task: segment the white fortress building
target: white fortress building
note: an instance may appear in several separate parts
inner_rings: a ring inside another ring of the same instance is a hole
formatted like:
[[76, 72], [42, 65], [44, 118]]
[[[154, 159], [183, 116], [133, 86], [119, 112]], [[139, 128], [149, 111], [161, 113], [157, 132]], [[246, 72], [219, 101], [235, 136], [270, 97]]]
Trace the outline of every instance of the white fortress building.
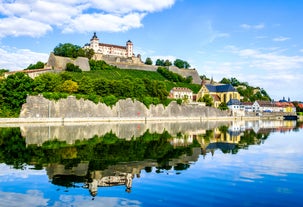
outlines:
[[83, 47], [86, 48], [90, 48], [94, 50], [95, 54], [109, 55], [113, 56], [126, 58], [130, 58], [134, 56], [133, 49], [133, 44], [129, 39], [126, 43], [126, 46], [122, 46], [110, 44], [101, 43], [100, 44], [99, 39], [97, 36], [95, 31], [94, 34], [92, 38], [90, 39], [90, 43], [87, 44]]

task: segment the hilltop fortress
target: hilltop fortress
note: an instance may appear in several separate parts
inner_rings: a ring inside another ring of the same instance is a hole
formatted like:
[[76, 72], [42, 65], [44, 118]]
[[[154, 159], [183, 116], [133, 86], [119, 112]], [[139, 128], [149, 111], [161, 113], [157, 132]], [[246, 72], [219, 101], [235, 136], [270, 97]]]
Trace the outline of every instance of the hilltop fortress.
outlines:
[[[103, 43], [100, 42], [95, 32], [89, 42], [90, 43], [85, 44], [83, 48], [88, 48], [93, 49], [95, 53], [92, 59], [97, 60], [103, 60], [108, 64], [113, 65], [121, 69], [129, 69], [151, 71], [157, 71], [158, 66], [152, 65], [146, 65], [141, 59], [141, 54], [135, 55], [133, 49], [133, 43], [129, 40], [127, 41], [125, 46]], [[72, 63], [79, 66], [83, 71], [89, 71], [90, 69], [87, 58], [79, 57], [73, 60], [73, 59], [65, 57], [55, 56], [52, 52], [45, 67], [50, 68], [57, 70], [66, 70], [66, 63]], [[201, 79], [198, 73], [195, 69], [180, 69], [174, 66], [171, 66], [167, 69], [184, 77], [192, 76], [194, 84], [201, 84]]]

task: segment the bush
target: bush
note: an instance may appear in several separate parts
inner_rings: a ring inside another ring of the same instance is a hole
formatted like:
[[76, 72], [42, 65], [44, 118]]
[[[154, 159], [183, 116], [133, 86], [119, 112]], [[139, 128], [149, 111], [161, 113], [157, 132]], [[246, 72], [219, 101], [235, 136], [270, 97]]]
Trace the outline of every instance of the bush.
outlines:
[[67, 93], [51, 92], [45, 92], [41, 94], [43, 95], [43, 97], [48, 99], [51, 100], [56, 100], [63, 99], [68, 97], [68, 94]]
[[177, 104], [181, 105], [182, 103], [182, 99], [178, 99], [176, 100]]
[[118, 100], [118, 98], [113, 95], [108, 95], [110, 96], [106, 96], [102, 98], [103, 100], [103, 104], [104, 102], [107, 106], [111, 106], [115, 105]]
[[66, 71], [75, 72], [82, 72], [82, 70], [78, 67], [80, 66], [75, 65], [72, 63], [67, 63], [66, 66]]

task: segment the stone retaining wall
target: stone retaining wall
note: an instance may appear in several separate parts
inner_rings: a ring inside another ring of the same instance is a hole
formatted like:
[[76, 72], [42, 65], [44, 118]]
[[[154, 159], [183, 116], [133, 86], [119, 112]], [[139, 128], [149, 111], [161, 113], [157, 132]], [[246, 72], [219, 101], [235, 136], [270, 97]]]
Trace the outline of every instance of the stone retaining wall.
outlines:
[[166, 107], [161, 104], [157, 105], [152, 105], [148, 108], [142, 103], [138, 101], [129, 99], [118, 101], [115, 106], [109, 107], [102, 103], [95, 104], [91, 101], [82, 99], [77, 100], [73, 95], [65, 99], [61, 99], [57, 101], [52, 101], [45, 98], [41, 95], [37, 96], [28, 96], [25, 104], [23, 104], [20, 115], [20, 118], [109, 118], [126, 119], [128, 118], [142, 120], [151, 118], [164, 119], [171, 118], [175, 119], [190, 118], [220, 117], [228, 117], [228, 112], [213, 108], [197, 105], [179, 105], [175, 102], [172, 102]]

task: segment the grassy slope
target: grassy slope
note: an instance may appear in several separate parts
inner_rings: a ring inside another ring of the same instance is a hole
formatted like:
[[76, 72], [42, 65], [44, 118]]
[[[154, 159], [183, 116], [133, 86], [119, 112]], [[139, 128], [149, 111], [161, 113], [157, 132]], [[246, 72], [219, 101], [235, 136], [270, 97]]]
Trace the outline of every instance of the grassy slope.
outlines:
[[166, 85], [168, 91], [169, 91], [174, 87], [186, 87], [191, 89], [194, 93], [198, 92], [200, 88], [199, 84], [176, 83], [170, 81], [163, 77], [160, 73], [156, 72], [148, 71], [119, 69], [112, 69], [108, 70], [105, 70], [91, 71], [79, 73], [70, 73], [76, 80], [80, 80], [83, 76], [87, 76], [93, 79], [96, 78], [105, 78], [111, 80], [118, 80], [122, 79], [126, 77], [130, 77], [134, 79], [139, 78], [137, 79], [142, 79], [146, 78], [150, 80], [153, 80], [164, 81]]

